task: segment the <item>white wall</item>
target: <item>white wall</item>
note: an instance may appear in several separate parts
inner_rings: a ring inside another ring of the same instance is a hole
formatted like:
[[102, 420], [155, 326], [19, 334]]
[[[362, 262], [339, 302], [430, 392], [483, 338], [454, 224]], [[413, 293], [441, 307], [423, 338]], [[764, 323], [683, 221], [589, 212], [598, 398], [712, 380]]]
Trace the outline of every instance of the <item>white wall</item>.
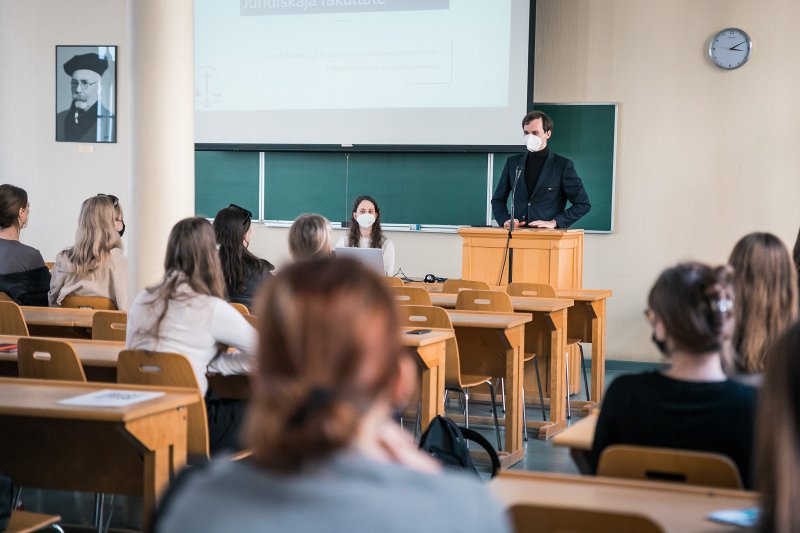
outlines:
[[[0, 183], [11, 183], [27, 190], [31, 204], [31, 215], [28, 227], [22, 234], [22, 241], [39, 249], [47, 260], [52, 260], [57, 252], [73, 242], [80, 204], [86, 197], [101, 193], [115, 194], [127, 206], [129, 150], [128, 119], [129, 55], [127, 51], [127, 0], [1, 0], [0, 5], [0, 70], [3, 78], [0, 84]], [[118, 106], [117, 143], [85, 145], [93, 148], [93, 153], [78, 153], [78, 143], [55, 142], [55, 45], [95, 45], [118, 45], [119, 59], [117, 66]]]
[[[611, 358], [656, 359], [642, 315], [649, 286], [664, 267], [687, 258], [722, 263], [738, 238], [749, 231], [773, 231], [791, 246], [800, 223], [797, 201], [800, 196], [800, 100], [796, 94], [800, 83], [800, 46], [792, 27], [800, 17], [800, 2], [789, 0], [652, 0], [537, 0], [537, 15], [535, 95], [538, 101], [578, 102], [611, 101], [619, 103], [615, 234], [586, 236], [584, 286], [614, 290], [608, 306], [608, 353]], [[126, 200], [129, 153], [126, 110], [129, 99], [125, 0], [1, 0], [0, 5], [0, 65], [5, 78], [0, 85], [0, 182], [12, 182], [30, 190], [33, 209], [30, 226], [23, 235], [25, 241], [40, 248], [47, 259], [71, 242], [81, 199], [96, 192], [112, 192]], [[78, 154], [75, 143], [54, 143], [54, 45], [99, 43], [120, 45], [118, 144], [94, 146], [94, 154]], [[451, 278], [460, 275], [461, 245], [456, 235], [392, 233], [397, 249], [397, 263], [408, 275], [419, 276], [430, 272]], [[741, 26], [756, 42], [752, 60], [738, 71], [724, 72], [709, 64], [704, 48], [714, 32], [728, 26]], [[285, 228], [257, 228], [252, 245], [255, 251], [280, 265], [288, 255]]]

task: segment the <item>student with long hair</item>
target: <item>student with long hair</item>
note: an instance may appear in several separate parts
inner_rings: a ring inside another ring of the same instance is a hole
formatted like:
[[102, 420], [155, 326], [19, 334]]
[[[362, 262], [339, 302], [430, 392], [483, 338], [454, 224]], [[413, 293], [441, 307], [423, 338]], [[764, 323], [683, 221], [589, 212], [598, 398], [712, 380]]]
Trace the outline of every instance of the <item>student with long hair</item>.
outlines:
[[[237, 447], [238, 428], [244, 408], [243, 404], [221, 404], [219, 399], [208, 390], [207, 371], [224, 375], [249, 373], [256, 344], [256, 331], [240, 313], [224, 300], [224, 283], [212, 225], [204, 218], [194, 217], [179, 221], [173, 228], [169, 236], [164, 266], [165, 274], [161, 281], [138, 294], [129, 311], [126, 338], [126, 348], [178, 353], [186, 356], [190, 361], [208, 407], [211, 452], [228, 447]], [[236, 352], [228, 352], [226, 346], [237, 348]]]
[[798, 317], [798, 298], [797, 273], [788, 250], [778, 237], [769, 233], [752, 233], [737, 241], [728, 262], [734, 270], [735, 299], [737, 303], [735, 312], [736, 324], [733, 340], [735, 355], [735, 371], [746, 381], [756, 384], [765, 368], [766, 354], [773, 343]]
[[604, 398], [596, 429], [591, 459], [595, 470], [602, 450], [614, 444], [624, 444], [673, 448], [720, 453], [730, 457], [738, 467], [745, 485], [751, 486], [751, 461], [757, 389], [728, 378], [723, 368], [734, 329], [735, 302], [730, 266], [713, 268], [699, 263], [683, 263], [664, 271], [649, 293], [647, 316], [651, 326], [653, 341], [671, 364], [666, 370], [618, 377], [610, 386]]
[[289, 250], [294, 261], [299, 261], [322, 258], [330, 256], [332, 252], [330, 223], [325, 217], [315, 214], [302, 214], [294, 221], [289, 232]]
[[793, 259], [797, 275], [798, 283], [800, 287], [800, 231], [799, 229], [798, 234], [793, 250]]
[[0, 189], [0, 290], [20, 305], [48, 306], [47, 295], [50, 283], [50, 273], [40, 252], [34, 248], [20, 242], [21, 231], [27, 225], [30, 215], [30, 206], [27, 193], [24, 189], [8, 184], [1, 184]]
[[112, 201], [106, 194], [87, 198], [82, 204], [73, 246], [58, 253], [53, 268], [49, 297], [50, 305], [60, 305], [64, 298], [70, 295], [97, 296], [111, 299], [119, 310], [127, 310], [127, 259], [124, 254], [119, 234], [115, 228], [116, 212]]
[[253, 301], [257, 292], [264, 282], [269, 278], [274, 267], [271, 263], [252, 254], [248, 249], [252, 235], [251, 212], [234, 204], [217, 212], [213, 223], [226, 289], [226, 293], [229, 301], [243, 304], [252, 310]]
[[124, 220], [124, 213], [120, 201], [118, 197], [114, 195], [101, 193], [97, 196], [104, 196], [108, 198], [113, 204], [115, 213], [114, 224], [115, 229], [118, 233], [120, 237], [123, 237], [126, 227]]
[[773, 345], [768, 353], [769, 363], [766, 367], [763, 386], [760, 392], [756, 462], [757, 470], [757, 488], [761, 496], [761, 515], [760, 530], [766, 533], [792, 533], [800, 531], [800, 483], [800, 398], [797, 385], [800, 379], [800, 322], [787, 329]]
[[380, 209], [375, 199], [367, 195], [361, 195], [354, 200], [347, 237], [340, 237], [335, 247], [346, 247], [377, 248], [382, 250], [385, 275], [390, 276], [395, 275], [395, 250], [393, 242], [383, 234], [381, 226], [381, 214]]
[[190, 473], [180, 488], [166, 499], [154, 532], [172, 532], [198, 530], [213, 532], [234, 530], [241, 532], [325, 531], [332, 532], [375, 531], [394, 533], [410, 531], [504, 532], [509, 530], [502, 510], [475, 477], [441, 472], [438, 465], [418, 450], [392, 417], [392, 413], [406, 404], [413, 391], [416, 369], [402, 348], [394, 301], [380, 278], [355, 261], [333, 258], [298, 262], [279, 272], [267, 286], [258, 307], [259, 327], [258, 367], [253, 377], [253, 396], [245, 428], [246, 446], [254, 452], [250, 460], [213, 462], [209, 467]]

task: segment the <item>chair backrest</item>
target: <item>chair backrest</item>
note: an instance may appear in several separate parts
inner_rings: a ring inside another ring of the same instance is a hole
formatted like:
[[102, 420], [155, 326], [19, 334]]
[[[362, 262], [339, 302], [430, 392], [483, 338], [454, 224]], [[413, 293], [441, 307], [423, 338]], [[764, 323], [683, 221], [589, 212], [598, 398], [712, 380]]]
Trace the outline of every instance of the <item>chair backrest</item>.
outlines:
[[0, 292], [0, 301], [9, 301], [13, 302], [14, 300], [4, 292]]
[[384, 276], [383, 279], [387, 286], [392, 287], [402, 287], [405, 285], [401, 278], [390, 276]]
[[229, 302], [231, 306], [235, 308], [238, 312], [244, 316], [246, 316], [250, 315], [250, 311], [249, 310], [244, 304], [232, 302]]
[[507, 293], [512, 296], [522, 296], [548, 298], [556, 298], [557, 294], [554, 288], [547, 284], [512, 282], [506, 288]]
[[425, 289], [418, 287], [406, 287], [391, 287], [390, 289], [394, 295], [397, 304], [402, 305], [413, 305], [430, 306], [432, 305], [430, 295]]
[[667, 481], [723, 488], [742, 489], [743, 485], [737, 466], [729, 457], [721, 454], [686, 450], [624, 445], [613, 445], [604, 450], [599, 459], [597, 475], [603, 476], [656, 481]]
[[70, 295], [65, 297], [61, 303], [61, 307], [72, 308], [82, 308], [102, 310], [117, 310], [117, 307], [111, 299], [103, 297], [93, 296], [88, 296]]
[[490, 288], [486, 282], [454, 279], [448, 279], [443, 282], [442, 292], [448, 294], [453, 293], [457, 293], [464, 290], [489, 290]]
[[[400, 326], [420, 328], [441, 328], [453, 330], [452, 324], [447, 313], [443, 308], [431, 306], [407, 305], [399, 305], [398, 310]], [[455, 337], [447, 340], [445, 345], [446, 349], [445, 382], [446, 387], [454, 387], [461, 388], [461, 381], [460, 358], [458, 347]]]
[[59, 380], [87, 382], [81, 362], [74, 349], [68, 342], [51, 339], [32, 337], [23, 337], [18, 339], [17, 346], [18, 372], [20, 378]]
[[[175, 353], [168, 353], [139, 350], [123, 350], [119, 355], [117, 367], [117, 383], [123, 383], [154, 386], [184, 387], [195, 389], [200, 396], [200, 388], [190, 362], [184, 355]], [[209, 439], [208, 424], [205, 403], [201, 397], [200, 401], [188, 407], [188, 437], [187, 450], [190, 457], [209, 458]]]
[[518, 504], [511, 507], [510, 512], [514, 530], [518, 533], [663, 533], [664, 529], [647, 517], [640, 515], [609, 511], [599, 511], [589, 510], [572, 507], [549, 507], [532, 505]]
[[509, 295], [503, 292], [487, 290], [466, 290], [458, 293], [456, 304], [456, 309], [461, 310], [479, 311], [514, 312], [513, 305]]
[[0, 334], [9, 335], [28, 336], [29, 332], [23, 315], [19, 306], [14, 301], [0, 301]]
[[92, 323], [92, 340], [126, 341], [127, 317], [127, 313], [120, 311], [98, 311], [93, 314]]

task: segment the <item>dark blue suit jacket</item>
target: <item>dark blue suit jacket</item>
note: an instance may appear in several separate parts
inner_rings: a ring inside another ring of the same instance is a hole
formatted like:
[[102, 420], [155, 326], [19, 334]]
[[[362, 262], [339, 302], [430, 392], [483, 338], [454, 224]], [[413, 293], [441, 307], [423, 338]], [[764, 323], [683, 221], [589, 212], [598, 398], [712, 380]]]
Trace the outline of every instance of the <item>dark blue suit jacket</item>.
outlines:
[[[507, 206], [507, 201], [516, 177], [516, 168], [520, 168], [521, 174], [516, 186], [514, 208], [516, 219], [527, 222], [538, 220], [555, 220], [558, 228], [567, 228], [590, 211], [591, 207], [588, 196], [571, 160], [555, 154], [550, 150], [532, 194], [527, 189], [525, 175], [526, 153], [515, 155], [508, 159], [504, 168], [491, 202], [495, 219], [501, 227], [510, 217]], [[565, 210], [567, 199], [572, 205]]]

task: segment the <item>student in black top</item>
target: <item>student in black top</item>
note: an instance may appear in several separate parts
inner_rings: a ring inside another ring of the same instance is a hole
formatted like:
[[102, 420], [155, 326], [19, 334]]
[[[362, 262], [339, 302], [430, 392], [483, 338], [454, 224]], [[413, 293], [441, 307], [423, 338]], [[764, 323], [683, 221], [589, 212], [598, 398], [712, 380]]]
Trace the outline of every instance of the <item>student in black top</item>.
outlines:
[[712, 268], [698, 263], [684, 263], [663, 272], [651, 290], [648, 303], [647, 317], [653, 329], [653, 341], [672, 363], [666, 370], [619, 377], [613, 382], [606, 393], [597, 425], [591, 459], [594, 471], [603, 449], [614, 444], [624, 444], [704, 451], [724, 454], [736, 462], [746, 487], [752, 486], [751, 461], [757, 389], [727, 378], [724, 368], [731, 366], [729, 353], [734, 324], [734, 311], [732, 275], [729, 267]]
[[0, 188], [0, 291], [5, 293], [20, 305], [48, 306], [48, 293], [50, 285], [50, 273], [39, 251], [20, 242], [20, 232], [27, 224], [30, 214], [30, 206], [26, 191], [10, 184], [2, 184]]
[[219, 249], [228, 300], [235, 303], [240, 303], [252, 310], [253, 300], [258, 290], [270, 276], [274, 267], [271, 263], [252, 254], [248, 250], [252, 232], [251, 222], [252, 212], [234, 204], [230, 206], [219, 211], [214, 219], [213, 226]]

